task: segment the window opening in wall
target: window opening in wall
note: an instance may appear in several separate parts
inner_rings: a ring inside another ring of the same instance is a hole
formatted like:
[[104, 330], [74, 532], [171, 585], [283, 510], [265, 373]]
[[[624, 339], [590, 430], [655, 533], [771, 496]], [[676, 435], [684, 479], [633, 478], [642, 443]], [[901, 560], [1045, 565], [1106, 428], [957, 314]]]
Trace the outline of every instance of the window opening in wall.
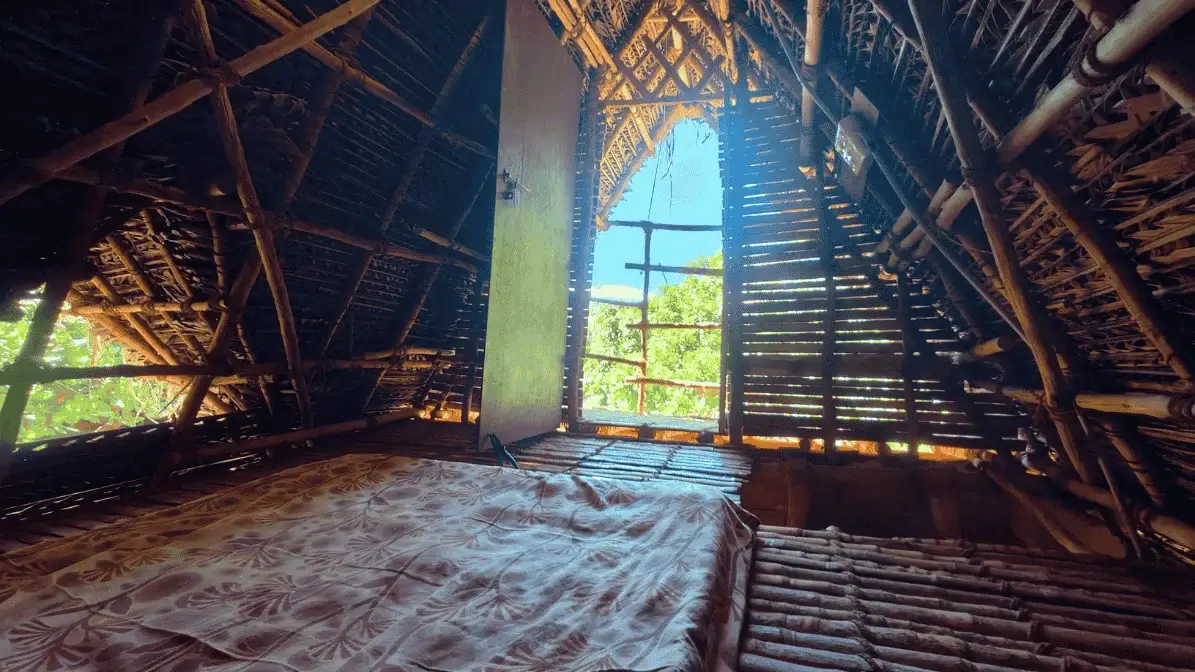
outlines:
[[[93, 323], [83, 316], [75, 313], [67, 302], [58, 318], [44, 357], [44, 366], [71, 371], [71, 378], [41, 381], [32, 385], [22, 419], [17, 441], [24, 443], [169, 420], [178, 407], [186, 384], [183, 378], [112, 377], [110, 367], [122, 365], [147, 363], [143, 356], [93, 327]], [[21, 313], [8, 316], [16, 319], [0, 320], [0, 398], [2, 405], [14, 379], [31, 373], [12, 366], [20, 352], [41, 297], [40, 289], [17, 302]]]
[[704, 120], [681, 121], [634, 175], [623, 198], [612, 209], [596, 239], [584, 374], [582, 413], [586, 420], [606, 424], [646, 424], [658, 427], [712, 432], [717, 428], [721, 383], [722, 236], [721, 231], [722, 185], [719, 172], [717, 135]]

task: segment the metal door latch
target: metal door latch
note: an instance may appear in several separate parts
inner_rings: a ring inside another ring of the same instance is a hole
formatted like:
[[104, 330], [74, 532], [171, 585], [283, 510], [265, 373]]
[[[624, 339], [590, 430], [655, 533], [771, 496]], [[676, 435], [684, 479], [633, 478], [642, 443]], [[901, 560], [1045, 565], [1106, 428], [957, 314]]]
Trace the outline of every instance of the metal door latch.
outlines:
[[512, 205], [517, 205], [519, 187], [517, 182], [508, 171], [504, 169], [501, 175], [504, 185], [504, 187], [500, 194], [501, 199], [512, 203]]

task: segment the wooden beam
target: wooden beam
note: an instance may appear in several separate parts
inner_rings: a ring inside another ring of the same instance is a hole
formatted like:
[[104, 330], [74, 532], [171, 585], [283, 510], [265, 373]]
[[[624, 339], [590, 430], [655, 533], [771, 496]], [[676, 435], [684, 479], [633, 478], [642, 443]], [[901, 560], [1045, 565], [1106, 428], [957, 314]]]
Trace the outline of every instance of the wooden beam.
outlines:
[[222, 312], [227, 308], [222, 298], [208, 301], [161, 302], [153, 302], [133, 304], [103, 304], [72, 306], [68, 312], [78, 315], [85, 316], [99, 315], [118, 316], [134, 314], [181, 313]]
[[[640, 304], [640, 322], [645, 323], [649, 322], [649, 310], [651, 263], [651, 245], [653, 229], [643, 228], [644, 241], [642, 298]], [[640, 379], [638, 397], [638, 413], [642, 415], [646, 414], [646, 383], [642, 382], [648, 378], [648, 330], [641, 330], [639, 333], [641, 349], [641, 359], [638, 365], [640, 369]]]
[[346, 0], [343, 4], [311, 21], [229, 62], [217, 71], [184, 82], [136, 110], [128, 113], [35, 159], [24, 162], [20, 168], [0, 178], [0, 205], [51, 179], [59, 172], [116, 145], [183, 110], [214, 91], [217, 83], [227, 86], [231, 81], [240, 79], [299, 49], [376, 5], [379, 0]]
[[612, 220], [606, 222], [606, 227], [623, 227], [650, 228], [656, 230], [660, 230], [690, 232], [703, 232], [722, 231], [722, 224], [714, 225], [690, 225], [668, 224], [657, 223], [649, 221], [632, 221]]
[[[1138, 415], [1160, 419], [1187, 422], [1195, 418], [1195, 395], [1184, 393], [1156, 393], [1134, 392], [1110, 393], [1076, 392], [1073, 398], [1077, 407], [1102, 413]], [[1043, 390], [1007, 385], [994, 381], [974, 381], [969, 384], [972, 389], [989, 392], [1028, 404], [1038, 405], [1046, 403], [1046, 394]]]
[[[303, 370], [300, 346], [281, 261], [278, 256], [274, 233], [267, 223], [245, 154], [227, 85], [222, 81], [214, 81], [211, 99], [226, 159], [230, 165], [246, 220], [253, 232], [257, 249], [275, 307], [292, 385], [295, 392], [304, 426], [309, 427], [315, 423], [306, 378]], [[218, 59], [203, 0], [191, 0], [191, 19], [200, 50], [209, 63], [216, 63]]]

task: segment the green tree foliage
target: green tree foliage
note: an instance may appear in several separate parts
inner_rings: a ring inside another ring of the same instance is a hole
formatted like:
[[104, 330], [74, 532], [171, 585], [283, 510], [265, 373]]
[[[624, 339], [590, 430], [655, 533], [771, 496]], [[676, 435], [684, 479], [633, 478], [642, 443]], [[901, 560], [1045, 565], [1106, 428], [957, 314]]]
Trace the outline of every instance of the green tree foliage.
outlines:
[[[169, 417], [178, 402], [179, 386], [156, 380], [128, 378], [59, 381], [33, 386], [23, 419], [19, 440], [23, 442], [160, 421]], [[55, 367], [107, 366], [127, 363], [121, 344], [101, 341], [85, 318], [63, 313], [59, 319], [46, 352], [45, 365]], [[21, 302], [25, 317], [17, 322], [0, 322], [0, 365], [7, 366], [15, 360], [25, 339], [37, 302], [32, 299]], [[8, 388], [4, 385], [0, 390], [0, 404], [7, 395]]]
[[[651, 331], [648, 341], [648, 377], [718, 384], [720, 375], [721, 332], [717, 329], [657, 329]], [[648, 322], [680, 324], [721, 322], [722, 281], [717, 277], [686, 275], [679, 283], [666, 285], [648, 299]], [[640, 309], [596, 303], [591, 305], [587, 336], [587, 350], [593, 353], [635, 359], [641, 356], [640, 332], [627, 326], [640, 322]], [[637, 412], [638, 386], [624, 381], [640, 374], [635, 366], [589, 359], [584, 363], [584, 407]], [[649, 414], [712, 418], [718, 417], [718, 392], [652, 385], [647, 387], [646, 409]], [[687, 265], [710, 268], [722, 268], [721, 252], [711, 257], [701, 257]]]

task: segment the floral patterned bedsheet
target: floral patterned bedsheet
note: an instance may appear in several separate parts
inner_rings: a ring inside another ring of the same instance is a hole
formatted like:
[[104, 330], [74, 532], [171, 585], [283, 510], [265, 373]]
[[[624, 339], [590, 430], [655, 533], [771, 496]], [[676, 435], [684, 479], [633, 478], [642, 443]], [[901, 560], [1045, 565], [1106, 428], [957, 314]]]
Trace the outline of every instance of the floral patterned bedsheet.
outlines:
[[0, 557], [0, 668], [7, 671], [81, 668], [107, 670], [482, 670], [725, 670], [734, 668], [755, 520], [715, 490], [681, 483], [636, 483], [359, 453], [297, 468], [186, 504], [66, 539], [42, 543]]

